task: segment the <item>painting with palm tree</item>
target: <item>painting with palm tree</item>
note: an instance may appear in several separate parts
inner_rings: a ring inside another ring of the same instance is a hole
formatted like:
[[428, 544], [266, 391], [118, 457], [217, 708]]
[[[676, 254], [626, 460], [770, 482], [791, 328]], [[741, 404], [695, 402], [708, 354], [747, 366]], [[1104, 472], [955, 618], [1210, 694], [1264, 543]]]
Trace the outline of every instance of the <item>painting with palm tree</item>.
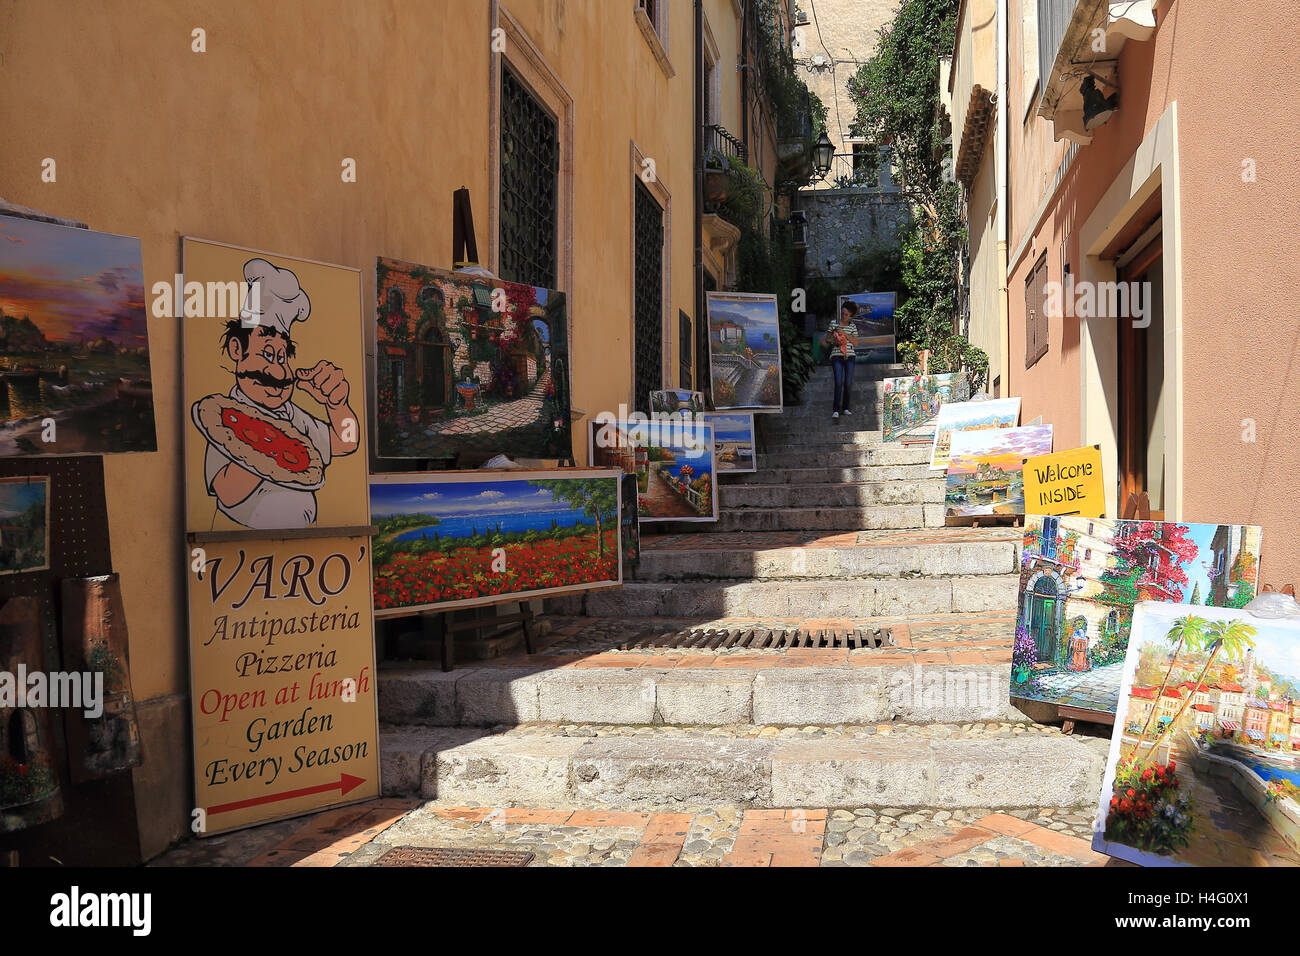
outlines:
[[1120, 679], [1135, 604], [1143, 600], [1222, 607], [1244, 607], [1256, 594], [1261, 535], [1259, 527], [1052, 516], [1027, 516], [1022, 543], [1017, 623], [1013, 651], [1011, 696], [1104, 713], [1115, 713], [1119, 700]]
[[1258, 617], [1245, 610], [1142, 601], [1135, 607], [1111, 749], [1094, 828], [1094, 850], [1144, 865], [1240, 866], [1245, 865], [1300, 865], [1300, 621]]

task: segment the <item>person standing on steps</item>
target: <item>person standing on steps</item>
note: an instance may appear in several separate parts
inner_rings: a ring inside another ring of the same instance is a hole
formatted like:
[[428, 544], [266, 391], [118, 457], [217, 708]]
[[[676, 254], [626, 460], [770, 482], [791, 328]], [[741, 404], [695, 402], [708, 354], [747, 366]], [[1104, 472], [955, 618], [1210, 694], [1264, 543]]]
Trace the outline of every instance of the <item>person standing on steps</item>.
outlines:
[[842, 412], [846, 417], [851, 415], [851, 394], [855, 362], [855, 346], [858, 332], [854, 319], [859, 307], [852, 300], [844, 299], [839, 318], [831, 322], [823, 338], [822, 345], [829, 350], [834, 381], [833, 388], [833, 420], [838, 420]]

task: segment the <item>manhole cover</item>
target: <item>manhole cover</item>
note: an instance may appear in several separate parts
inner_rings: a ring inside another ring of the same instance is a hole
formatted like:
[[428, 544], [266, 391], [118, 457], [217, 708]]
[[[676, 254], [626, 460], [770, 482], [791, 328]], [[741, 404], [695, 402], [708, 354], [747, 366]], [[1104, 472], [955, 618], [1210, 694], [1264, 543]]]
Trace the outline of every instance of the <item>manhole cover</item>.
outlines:
[[689, 628], [670, 632], [644, 631], [620, 645], [620, 650], [659, 648], [709, 650], [742, 648], [747, 649], [826, 648], [866, 649], [895, 646], [890, 628], [859, 627], [850, 629], [836, 628]]
[[511, 851], [476, 849], [432, 847], [396, 847], [385, 853], [377, 862], [377, 866], [394, 867], [525, 867], [533, 861], [535, 854], [529, 851]]

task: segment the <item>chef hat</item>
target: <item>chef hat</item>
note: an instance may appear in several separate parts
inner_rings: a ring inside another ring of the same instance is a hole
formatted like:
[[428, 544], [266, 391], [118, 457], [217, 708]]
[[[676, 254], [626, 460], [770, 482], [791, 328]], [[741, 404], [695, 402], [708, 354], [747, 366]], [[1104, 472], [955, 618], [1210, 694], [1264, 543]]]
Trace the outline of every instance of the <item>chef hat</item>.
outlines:
[[291, 326], [294, 322], [306, 320], [310, 313], [310, 301], [293, 271], [277, 267], [263, 258], [253, 258], [244, 264], [244, 280], [250, 288], [240, 316], [246, 326], [265, 325], [278, 331], [289, 339]]

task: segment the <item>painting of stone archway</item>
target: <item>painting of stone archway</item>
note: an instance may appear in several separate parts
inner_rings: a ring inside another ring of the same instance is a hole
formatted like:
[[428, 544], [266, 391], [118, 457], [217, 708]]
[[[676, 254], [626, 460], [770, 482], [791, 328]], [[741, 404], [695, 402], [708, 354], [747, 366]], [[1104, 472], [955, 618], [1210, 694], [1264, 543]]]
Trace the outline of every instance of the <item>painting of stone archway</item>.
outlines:
[[1259, 527], [1028, 515], [1023, 538], [1010, 693], [1012, 699], [1039, 701], [1104, 714], [1115, 713], [1134, 605], [1143, 600], [1222, 607], [1243, 607], [1256, 595], [1261, 536]]
[[568, 460], [572, 455], [570, 420], [566, 297], [560, 292], [463, 273], [456, 273], [383, 257], [376, 260], [375, 367], [377, 452], [380, 457], [430, 459], [463, 458], [471, 465], [497, 454], [520, 458]]

